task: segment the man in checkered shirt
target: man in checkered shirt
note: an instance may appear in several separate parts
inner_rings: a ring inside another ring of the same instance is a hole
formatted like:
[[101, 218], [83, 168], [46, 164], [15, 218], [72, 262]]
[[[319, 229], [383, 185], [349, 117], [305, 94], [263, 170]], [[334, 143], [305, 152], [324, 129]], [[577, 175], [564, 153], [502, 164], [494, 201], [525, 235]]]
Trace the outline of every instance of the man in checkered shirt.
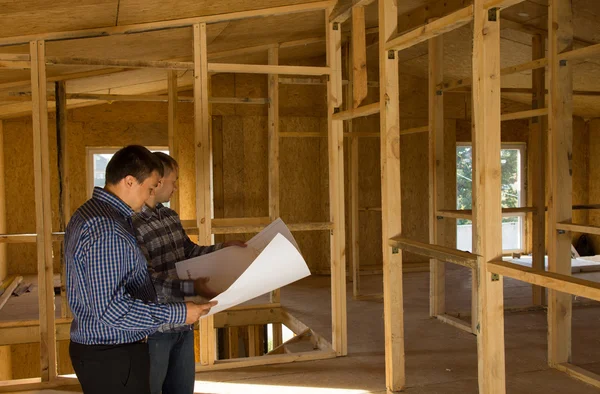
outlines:
[[[178, 164], [172, 157], [161, 152], [153, 153], [163, 163], [164, 175], [159, 184], [140, 212], [133, 219], [137, 240], [148, 262], [148, 270], [156, 290], [159, 303], [184, 302], [184, 297], [199, 296], [210, 299], [217, 295], [208, 285], [208, 278], [201, 278], [194, 280], [182, 280], [177, 277], [175, 262], [213, 252], [227, 246], [245, 246], [244, 242], [234, 241], [208, 246], [199, 246], [192, 242], [186, 234], [177, 213], [162, 204], [171, 199], [173, 193], [177, 188]], [[150, 385], [152, 394], [193, 394], [195, 373], [193, 325], [164, 324], [148, 340], [150, 354], [151, 374]]]

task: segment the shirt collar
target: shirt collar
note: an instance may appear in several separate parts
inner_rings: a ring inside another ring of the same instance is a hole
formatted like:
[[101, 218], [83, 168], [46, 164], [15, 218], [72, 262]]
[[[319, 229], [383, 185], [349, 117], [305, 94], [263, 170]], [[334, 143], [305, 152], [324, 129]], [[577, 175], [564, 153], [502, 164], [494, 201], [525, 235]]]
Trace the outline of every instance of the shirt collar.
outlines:
[[144, 204], [140, 213], [139, 212], [139, 216], [145, 220], [150, 220], [153, 216], [157, 215], [158, 217], [160, 209], [161, 210], [164, 206], [162, 203], [158, 203], [155, 208], [156, 209], [153, 209]]
[[108, 204], [117, 210], [119, 213], [128, 218], [132, 216], [134, 212], [126, 203], [115, 195], [99, 187], [94, 187], [92, 198], [103, 202]]

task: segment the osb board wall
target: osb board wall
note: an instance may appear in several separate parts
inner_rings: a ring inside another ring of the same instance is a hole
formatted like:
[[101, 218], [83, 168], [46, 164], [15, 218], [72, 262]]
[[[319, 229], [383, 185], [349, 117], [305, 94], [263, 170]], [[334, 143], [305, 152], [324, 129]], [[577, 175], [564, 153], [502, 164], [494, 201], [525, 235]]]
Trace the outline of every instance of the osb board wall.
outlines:
[[[597, 168], [600, 168], [600, 119], [596, 118], [589, 121], [588, 125], [589, 129], [589, 145], [589, 178], [588, 182], [589, 192], [589, 204], [595, 204], [600, 203], [600, 173]], [[589, 224], [596, 226], [600, 226], [600, 210], [590, 210], [588, 214], [589, 216]], [[596, 235], [591, 235], [590, 237], [596, 254], [600, 254], [600, 236]]]

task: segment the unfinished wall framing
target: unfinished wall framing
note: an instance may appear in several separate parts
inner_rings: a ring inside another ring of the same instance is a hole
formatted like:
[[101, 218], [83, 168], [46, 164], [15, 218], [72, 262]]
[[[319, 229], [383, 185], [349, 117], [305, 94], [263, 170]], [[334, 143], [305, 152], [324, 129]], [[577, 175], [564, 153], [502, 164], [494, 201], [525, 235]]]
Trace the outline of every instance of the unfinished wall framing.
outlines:
[[[64, 317], [55, 321], [54, 310], [52, 242], [62, 240], [64, 233], [52, 231], [52, 210], [50, 194], [50, 149], [48, 141], [48, 95], [46, 91], [46, 68], [55, 64], [79, 64], [120, 68], [163, 68], [168, 74], [168, 95], [163, 97], [142, 96], [134, 97], [107, 94], [87, 95], [86, 99], [97, 100], [168, 101], [168, 146], [177, 159], [179, 151], [175, 134], [177, 126], [177, 102], [192, 100], [194, 107], [194, 125], [196, 189], [196, 220], [183, 222], [184, 226], [204, 244], [212, 244], [214, 234], [237, 234], [257, 232], [279, 215], [279, 137], [279, 75], [330, 76], [327, 86], [330, 218], [329, 222], [288, 224], [292, 231], [329, 231], [331, 235], [332, 343], [328, 342], [293, 316], [281, 306], [279, 291], [273, 292], [269, 304], [235, 308], [200, 321], [200, 361], [196, 367], [197, 371], [232, 368], [330, 358], [347, 354], [345, 269], [343, 135], [342, 122], [333, 117], [334, 109], [340, 106], [342, 101], [341, 58], [341, 32], [329, 20], [331, 2], [319, 2], [253, 11], [147, 24], [98, 30], [95, 34], [106, 35], [150, 31], [157, 29], [187, 27], [193, 32], [193, 62], [178, 62], [46, 57], [45, 44], [47, 40], [73, 39], [93, 36], [94, 32], [84, 31], [2, 39], [1, 45], [14, 45], [30, 41], [30, 55], [2, 56], [2, 61], [10, 67], [31, 69], [32, 103], [33, 112], [36, 209], [36, 234], [3, 234], [0, 238], [3, 243], [38, 243], [38, 278], [40, 290], [40, 321], [2, 323], [2, 345], [37, 342], [41, 344], [41, 378], [3, 381], [0, 385], [0, 392], [53, 387], [77, 383], [76, 379], [59, 376], [57, 366], [57, 340], [67, 339], [71, 320], [64, 307]], [[268, 99], [250, 103], [268, 104], [269, 144], [269, 217], [214, 219], [213, 201], [210, 111], [210, 102], [239, 103], [244, 100], [210, 99], [210, 73], [256, 73], [268, 75], [269, 87]], [[277, 45], [267, 46], [269, 65], [210, 63], [207, 53], [207, 23], [301, 12], [305, 11], [325, 12], [326, 30], [327, 65], [323, 67], [295, 66], [279, 66]], [[275, 350], [266, 356], [247, 357], [242, 359], [216, 360], [216, 327], [260, 326], [264, 324], [274, 324]], [[282, 323], [298, 335], [292, 342], [306, 339], [313, 343], [314, 351], [288, 354], [280, 336]], [[78, 98], [67, 93], [64, 84], [59, 84], [56, 94], [58, 127], [65, 145], [66, 141], [65, 127], [66, 99]], [[193, 70], [193, 98], [178, 98], [178, 80], [176, 70]], [[67, 193], [60, 198], [65, 224], [68, 220], [70, 202]], [[65, 157], [61, 157], [62, 186], [68, 185], [69, 171]], [[176, 195], [175, 206], [180, 201]]]

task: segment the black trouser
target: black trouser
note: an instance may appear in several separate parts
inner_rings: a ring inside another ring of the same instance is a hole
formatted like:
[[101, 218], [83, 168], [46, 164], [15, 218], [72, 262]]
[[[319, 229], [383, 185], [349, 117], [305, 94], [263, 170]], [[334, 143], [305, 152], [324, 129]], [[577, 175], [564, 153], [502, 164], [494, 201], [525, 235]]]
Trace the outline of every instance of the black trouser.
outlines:
[[139, 342], [130, 344], [108, 345], [83, 345], [71, 341], [69, 351], [73, 367], [85, 394], [150, 394], [149, 375], [149, 357], [148, 344]]

